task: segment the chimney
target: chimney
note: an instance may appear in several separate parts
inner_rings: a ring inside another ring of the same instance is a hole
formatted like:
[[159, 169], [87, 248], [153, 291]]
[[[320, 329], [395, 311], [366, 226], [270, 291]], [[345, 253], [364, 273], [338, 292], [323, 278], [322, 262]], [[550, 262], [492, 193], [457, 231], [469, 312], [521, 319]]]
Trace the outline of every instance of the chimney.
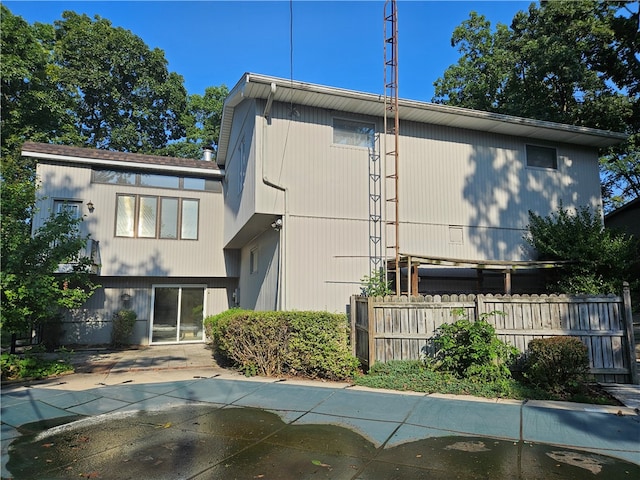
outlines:
[[205, 147], [203, 151], [203, 160], [205, 161], [210, 162], [212, 161], [212, 157], [213, 151], [211, 147]]

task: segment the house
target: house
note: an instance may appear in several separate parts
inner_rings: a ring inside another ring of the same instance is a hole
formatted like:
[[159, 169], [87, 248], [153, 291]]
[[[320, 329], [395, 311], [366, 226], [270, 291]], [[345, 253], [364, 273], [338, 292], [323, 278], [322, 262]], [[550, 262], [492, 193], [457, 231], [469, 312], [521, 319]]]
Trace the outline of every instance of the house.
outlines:
[[132, 341], [139, 344], [203, 340], [202, 317], [229, 308], [238, 277], [237, 252], [224, 250], [222, 226], [224, 211], [222, 188], [224, 173], [213, 161], [170, 158], [28, 142], [23, 145], [23, 155], [37, 158], [37, 175], [41, 185], [39, 207], [33, 223], [35, 229], [53, 212], [63, 208], [76, 212], [85, 219], [81, 224], [82, 233], [92, 235], [86, 252], [93, 260], [96, 283], [101, 286], [81, 309], [75, 310], [64, 324], [64, 343], [100, 344], [110, 342], [112, 315], [120, 309], [133, 309], [138, 316]]
[[[233, 305], [260, 310], [282, 309], [344, 311], [351, 295], [360, 291], [361, 279], [397, 255], [400, 275], [408, 274], [402, 288], [413, 293], [456, 289], [518, 287], [518, 273], [541, 267], [524, 241], [529, 209], [543, 216], [562, 205], [601, 207], [597, 149], [624, 141], [623, 134], [400, 99], [398, 136], [385, 134], [385, 99], [377, 95], [246, 73], [234, 87], [225, 102], [216, 162], [176, 159], [25, 143], [23, 154], [37, 158], [45, 211], [55, 209], [58, 201], [76, 202], [85, 219], [84, 226], [98, 244], [101, 290], [77, 313], [72, 334], [97, 340], [112, 311], [127, 305], [139, 314], [136, 338], [140, 343], [199, 341], [202, 316], [222, 311]], [[165, 212], [172, 227], [164, 226]], [[398, 158], [397, 170], [389, 157]], [[95, 210], [86, 210], [90, 200]]]
[[639, 239], [640, 239], [640, 197], [630, 201], [605, 215], [604, 222], [606, 227], [609, 228], [620, 230]]

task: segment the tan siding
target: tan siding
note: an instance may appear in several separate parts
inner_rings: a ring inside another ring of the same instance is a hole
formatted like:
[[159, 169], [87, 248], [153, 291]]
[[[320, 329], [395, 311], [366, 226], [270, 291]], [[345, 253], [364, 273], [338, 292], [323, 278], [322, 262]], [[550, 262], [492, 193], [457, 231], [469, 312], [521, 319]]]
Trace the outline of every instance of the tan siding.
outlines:
[[[93, 239], [100, 242], [101, 276], [119, 275], [128, 276], [183, 276], [206, 277], [231, 275], [235, 273], [228, 270], [223, 249], [223, 234], [221, 226], [224, 208], [222, 194], [218, 193], [147, 188], [120, 185], [90, 184], [91, 172], [90, 167], [72, 167], [57, 165], [39, 164], [38, 171], [43, 187], [40, 193], [44, 198], [40, 205], [41, 211], [33, 225], [41, 225], [44, 220], [44, 213], [51, 210], [55, 199], [65, 198], [82, 200], [85, 206], [90, 199], [95, 207], [94, 212], [86, 211], [82, 227], [84, 233], [89, 233]], [[141, 194], [199, 199], [199, 240], [136, 239], [115, 237], [115, 220], [116, 198], [117, 193]]]
[[321, 218], [291, 216], [289, 220], [288, 245], [286, 262], [287, 284], [287, 309], [309, 309], [324, 310], [344, 313], [351, 294], [359, 293], [362, 277], [369, 274], [368, 245], [368, 225], [366, 221], [341, 220]]
[[[239, 284], [240, 304], [241, 308], [260, 310], [273, 310], [277, 309], [279, 262], [279, 249], [280, 233], [270, 229], [249, 243], [241, 252], [241, 276]], [[252, 273], [250, 263], [252, 250], [257, 257], [257, 271]]]
[[[506, 136], [412, 123], [402, 124], [400, 179], [400, 222], [406, 224], [401, 230], [401, 250], [412, 253], [463, 258], [496, 259], [527, 259], [530, 254], [522, 239], [528, 220], [528, 209], [547, 215], [561, 202], [566, 206], [599, 205], [599, 190], [596, 153], [570, 146], [548, 144], [557, 148], [559, 157], [557, 170], [527, 168], [525, 161], [525, 140]], [[463, 244], [451, 244], [449, 237], [449, 226], [461, 226], [464, 232]]]
[[[291, 119], [288, 104], [274, 104], [272, 122], [266, 129], [265, 135], [268, 155], [267, 173], [270, 180], [288, 188], [288, 210], [291, 214], [332, 218], [352, 218], [367, 219], [369, 154], [366, 148], [333, 145], [333, 135], [332, 126], [334, 116], [366, 121], [376, 123], [369, 117], [365, 117], [334, 113], [324, 110], [295, 106], [298, 115]], [[274, 211], [274, 192], [262, 196], [259, 207], [264, 211]]]
[[[229, 154], [225, 167], [226, 177], [224, 189], [225, 193], [224, 240], [225, 245], [233, 238], [256, 211], [255, 197], [256, 191], [256, 154], [257, 142], [255, 137], [256, 119], [255, 112], [256, 108], [254, 100], [244, 102], [236, 108], [229, 146]], [[244, 181], [241, 186], [240, 179], [244, 174]]]
[[[230, 301], [232, 292], [235, 287], [235, 282], [230, 279], [207, 279], [195, 282], [191, 279], [186, 278], [174, 279], [152, 278], [105, 278], [101, 279], [102, 288], [95, 292], [82, 308], [73, 310], [68, 314], [63, 327], [64, 333], [63, 344], [73, 343], [104, 344], [111, 342], [111, 325], [113, 314], [124, 307], [134, 310], [137, 315], [137, 321], [131, 339], [132, 344], [148, 344], [150, 320], [152, 289], [152, 284], [172, 283], [185, 284], [202, 283], [207, 284], [205, 311], [205, 316], [213, 315], [226, 310], [231, 307]], [[123, 293], [129, 294], [131, 298], [129, 305], [125, 305], [120, 298]]]

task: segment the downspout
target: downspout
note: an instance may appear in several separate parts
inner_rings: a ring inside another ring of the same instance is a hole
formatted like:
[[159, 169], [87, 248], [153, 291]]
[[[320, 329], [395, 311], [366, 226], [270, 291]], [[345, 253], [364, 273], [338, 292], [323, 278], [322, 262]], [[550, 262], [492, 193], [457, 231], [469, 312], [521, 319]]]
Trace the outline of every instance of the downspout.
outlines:
[[275, 83], [271, 83], [271, 88], [267, 100], [263, 116], [262, 149], [261, 165], [262, 171], [262, 180], [264, 184], [270, 187], [283, 192], [284, 196], [284, 211], [283, 224], [280, 233], [279, 250], [278, 287], [277, 309], [283, 311], [287, 309], [286, 254], [288, 223], [288, 189], [269, 180], [266, 169], [267, 137], [267, 127], [270, 123], [270, 116], [273, 99], [277, 87]]

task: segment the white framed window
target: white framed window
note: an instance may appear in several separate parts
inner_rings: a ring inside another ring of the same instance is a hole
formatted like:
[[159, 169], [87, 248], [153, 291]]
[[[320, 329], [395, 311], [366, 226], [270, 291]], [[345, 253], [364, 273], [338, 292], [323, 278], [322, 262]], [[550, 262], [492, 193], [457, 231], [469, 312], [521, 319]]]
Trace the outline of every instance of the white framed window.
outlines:
[[221, 193], [221, 180], [207, 178], [145, 173], [138, 173], [126, 171], [102, 169], [96, 168], [92, 170], [92, 183], [98, 183], [124, 185], [134, 185], [140, 187], [144, 187], [168, 189], [205, 191]]
[[197, 240], [199, 231], [199, 200], [168, 197], [162, 197], [125, 194], [118, 194], [116, 202], [115, 237]]
[[259, 248], [255, 247], [254, 248], [250, 250], [249, 263], [250, 274], [254, 274], [258, 272], [258, 249]]
[[61, 200], [54, 200], [54, 212], [56, 215], [60, 214], [64, 212], [69, 213], [73, 219], [78, 219], [82, 217], [82, 202], [73, 200]]
[[557, 152], [556, 148], [543, 146], [526, 144], [526, 165], [530, 167], [552, 169], [557, 169]]
[[368, 148], [374, 148], [375, 125], [371, 123], [337, 118], [333, 118], [333, 143], [337, 145], [344, 145]]

